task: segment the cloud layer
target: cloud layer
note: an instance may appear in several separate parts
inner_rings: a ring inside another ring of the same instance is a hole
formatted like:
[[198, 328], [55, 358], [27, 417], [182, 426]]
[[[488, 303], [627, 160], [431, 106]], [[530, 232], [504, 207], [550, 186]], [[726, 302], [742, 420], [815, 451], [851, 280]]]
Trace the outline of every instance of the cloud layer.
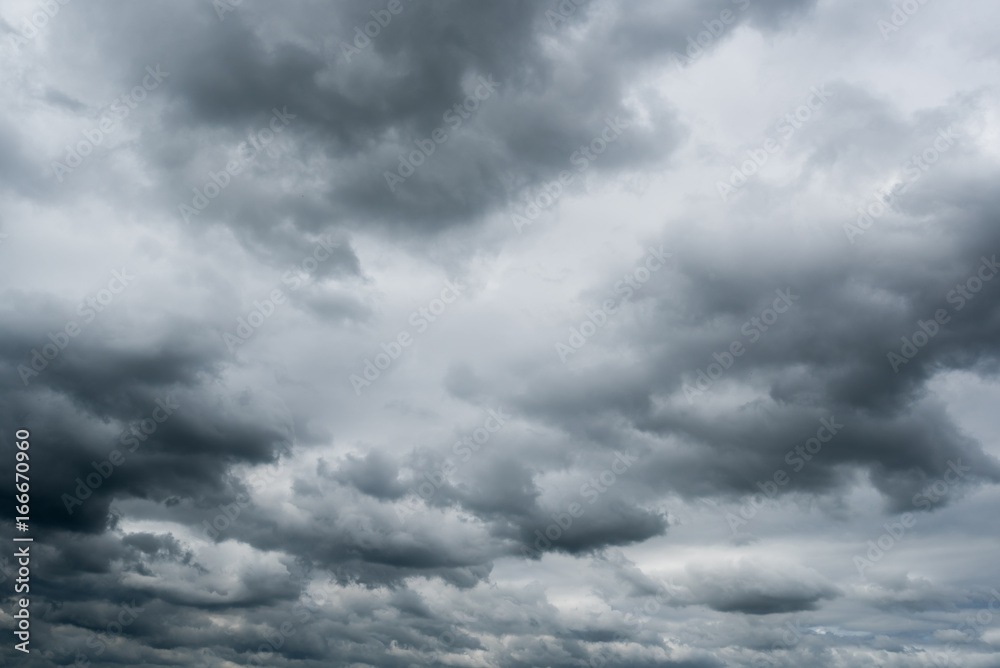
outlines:
[[[991, 3], [792, 0], [465, 2], [264, 3], [257, 0], [82, 4], [14, 2], [0, 10], [5, 105], [0, 118], [0, 398], [3, 456], [14, 462], [16, 429], [31, 431], [32, 633], [28, 657], [7, 644], [0, 655], [33, 666], [743, 666], [993, 666], [1000, 641], [996, 511], [1000, 468], [996, 413], [1000, 321], [998, 156], [996, 9]], [[13, 629], [15, 562], [6, 558], [3, 627]], [[3, 505], [2, 520], [15, 534], [15, 508]]]

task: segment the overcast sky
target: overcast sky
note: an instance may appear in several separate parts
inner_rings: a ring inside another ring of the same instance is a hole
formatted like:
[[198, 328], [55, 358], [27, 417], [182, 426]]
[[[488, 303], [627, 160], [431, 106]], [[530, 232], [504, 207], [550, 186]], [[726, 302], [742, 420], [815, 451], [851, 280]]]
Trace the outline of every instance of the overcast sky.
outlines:
[[[0, 437], [4, 471], [13, 470], [15, 429], [31, 430], [31, 654], [13, 650], [16, 563], [4, 549], [1, 659], [22, 666], [541, 667], [1000, 667], [1000, 383], [1000, 117], [1000, 6], [989, 0], [501, 0], [493, 1], [7, 0], [0, 5]], [[13, 481], [5, 473], [1, 522], [14, 535]]]

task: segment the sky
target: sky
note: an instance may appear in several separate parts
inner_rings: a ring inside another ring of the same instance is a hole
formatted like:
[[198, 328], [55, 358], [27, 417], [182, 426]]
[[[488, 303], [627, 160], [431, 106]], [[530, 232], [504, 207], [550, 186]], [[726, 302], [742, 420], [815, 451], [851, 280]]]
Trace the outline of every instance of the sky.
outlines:
[[[1000, 382], [1000, 117], [1000, 5], [986, 0], [361, 0], [349, 2], [234, 0], [4, 0], [0, 8], [0, 440], [4, 474], [0, 519], [8, 545], [0, 559], [2, 664], [23, 666], [461, 668], [1000, 667]], [[30, 591], [16, 590], [23, 546], [30, 546]], [[15, 488], [15, 463], [28, 464], [31, 490]], [[10, 502], [25, 492], [29, 513]]]

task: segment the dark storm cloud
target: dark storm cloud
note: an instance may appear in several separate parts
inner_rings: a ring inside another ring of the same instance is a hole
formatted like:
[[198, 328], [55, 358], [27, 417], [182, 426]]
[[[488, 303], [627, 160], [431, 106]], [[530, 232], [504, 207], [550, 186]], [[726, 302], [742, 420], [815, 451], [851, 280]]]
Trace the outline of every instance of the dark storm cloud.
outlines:
[[363, 458], [348, 456], [346, 462], [337, 468], [336, 473], [327, 474], [325, 465], [321, 464], [320, 475], [330, 475], [334, 479], [352, 485], [362, 492], [379, 499], [396, 499], [402, 496], [406, 491], [403, 484], [399, 479], [399, 470], [392, 460], [377, 451], [372, 451]]
[[[963, 231], [943, 246], [922, 248], [918, 257], [891, 254], [875, 264], [862, 238], [847, 252], [843, 263], [820, 262], [810, 267], [800, 257], [786, 256], [784, 242], [776, 238], [751, 241], [744, 255], [710, 263], [702, 246], [678, 259], [678, 273], [651, 282], [645, 294], [656, 301], [656, 317], [630, 337], [647, 355], [635, 365], [582, 372], [585, 380], [564, 377], [559, 368], [537, 370], [531, 392], [518, 399], [518, 411], [546, 417], [570, 432], [594, 435], [616, 433], [607, 423], [618, 416], [640, 429], [687, 445], [683, 454], [654, 453], [639, 474], [652, 487], [702, 495], [758, 492], [757, 482], [770, 480], [777, 469], [792, 473], [785, 454], [815, 435], [820, 419], [833, 415], [845, 428], [780, 491], [825, 490], [850, 482], [838, 467], [846, 464], [864, 469], [895, 511], [912, 509], [912, 497], [960, 458], [973, 472], [962, 482], [1000, 481], [1000, 463], [960, 430], [942, 408], [924, 397], [926, 380], [943, 369], [966, 369], [992, 375], [1000, 351], [996, 339], [997, 286], [983, 280], [981, 293], [965, 298], [958, 289], [993, 259], [1000, 242], [995, 223], [996, 196], [986, 186], [957, 193], [946, 189], [959, 166], [942, 164], [922, 179], [914, 196], [922, 208], [942, 217], [937, 225]], [[774, 421], [752, 413], [731, 415], [723, 423], [697, 409], [733, 383], [745, 383], [769, 397]], [[886, 355], [901, 352], [901, 337], [909, 337], [943, 308], [950, 318], [918, 353], [895, 370]], [[795, 299], [767, 331], [751, 322], [770, 306], [776, 292], [790, 285]], [[901, 157], [935, 140], [934, 123], [896, 133]], [[728, 355], [730, 367], [704, 392], [697, 377], [720, 359], [712, 355]], [[654, 409], [654, 397], [670, 394], [677, 401]], [[728, 352], [733, 342], [740, 342], [745, 352], [736, 358]], [[899, 203], [904, 213], [914, 204], [907, 198]]]
[[[289, 434], [282, 424], [270, 424], [266, 417], [249, 415], [229, 397], [220, 396], [210, 385], [221, 362], [221, 340], [206, 336], [186, 336], [170, 331], [156, 347], [133, 349], [109, 345], [109, 341], [86, 332], [70, 341], [48, 365], [21, 383], [18, 367], [32, 368], [32, 351], [50, 343], [46, 332], [59, 331], [61, 326], [17, 331], [15, 322], [27, 323], [24, 311], [19, 320], [6, 319], [4, 366], [5, 424], [17, 424], [17, 414], [25, 413], [33, 436], [52, 445], [35, 453], [35, 465], [48, 473], [35, 484], [33, 519], [40, 528], [70, 528], [91, 532], [103, 532], [111, 499], [135, 497], [164, 501], [175, 496], [202, 501], [225, 489], [228, 467], [237, 462], [266, 463], [289, 446]], [[105, 337], [112, 335], [114, 329], [95, 323]], [[118, 462], [110, 459], [116, 450]]]
[[[531, 518], [519, 531], [523, 545], [529, 546], [529, 554], [540, 555], [549, 549], [575, 554], [589, 552], [611, 546], [619, 546], [642, 542], [665, 533], [667, 529], [667, 521], [661, 514], [613, 500], [604, 500], [600, 506], [585, 510], [583, 515], [565, 530], [557, 531], [554, 527], [562, 528], [568, 522], [566, 508], [560, 508], [555, 512]], [[558, 513], [562, 523], [555, 517]]]
[[[651, 5], [642, 11], [658, 19], [641, 27], [648, 36], [646, 50], [612, 59], [595, 43], [572, 43], [570, 54], [556, 59], [543, 47], [542, 40], [567, 37], [547, 26], [542, 3], [527, 3], [407, 5], [359, 56], [345, 57], [341, 43], [351, 43], [354, 27], [371, 20], [369, 12], [384, 9], [374, 1], [362, 7], [291, 9], [281, 15], [281, 23], [302, 33], [297, 40], [284, 39], [258, 30], [268, 11], [247, 3], [218, 22], [206, 5], [156, 4], [139, 8], [117, 3], [91, 14], [73, 14], [91, 30], [126, 35], [124, 40], [103, 40], [99, 58], [135, 64], [117, 67], [119, 86], [130, 86], [145, 63], [161, 63], [170, 76], [161, 93], [165, 135], [144, 137], [142, 144], [165, 183], [186, 183], [186, 187], [162, 192], [164, 208], [188, 202], [211, 170], [220, 171], [227, 159], [213, 148], [220, 144], [235, 147], [252, 131], [265, 127], [271, 108], [287, 109], [294, 117], [289, 126], [281, 169], [297, 171], [303, 179], [320, 174], [325, 187], [322, 195], [254, 186], [276, 171], [277, 164], [262, 157], [253, 174], [232, 185], [198, 218], [201, 223], [223, 219], [259, 244], [289, 244], [288, 236], [273, 233], [276, 221], [288, 220], [301, 233], [378, 222], [413, 232], [432, 232], [471, 222], [508, 201], [502, 175], [515, 173], [524, 184], [539, 184], [570, 168], [573, 153], [599, 136], [608, 117], [634, 121], [634, 113], [621, 104], [623, 92], [643, 59], [683, 49], [687, 35], [705, 29], [701, 23], [732, 3], [668, 10]], [[593, 167], [601, 171], [664, 161], [682, 133], [668, 108], [658, 108], [652, 123], [631, 129]], [[399, 170], [399, 161], [440, 126], [450, 136], [407, 181], [390, 192], [383, 173]], [[612, 41], [639, 30], [630, 12], [614, 12], [594, 18], [597, 39]], [[456, 130], [444, 116], [479, 87], [478, 76], [499, 82], [499, 88], [464, 120], [450, 113], [462, 125]], [[791, 7], [807, 8], [811, 1], [756, 4], [745, 16], [770, 24]]]
[[815, 572], [790, 572], [749, 563], [740, 563], [727, 568], [715, 569], [700, 569], [692, 573], [688, 581], [681, 585], [689, 587], [692, 602], [701, 603], [719, 612], [736, 612], [753, 615], [763, 615], [803, 611], [815, 609], [823, 599], [831, 599], [838, 595], [837, 589]]

